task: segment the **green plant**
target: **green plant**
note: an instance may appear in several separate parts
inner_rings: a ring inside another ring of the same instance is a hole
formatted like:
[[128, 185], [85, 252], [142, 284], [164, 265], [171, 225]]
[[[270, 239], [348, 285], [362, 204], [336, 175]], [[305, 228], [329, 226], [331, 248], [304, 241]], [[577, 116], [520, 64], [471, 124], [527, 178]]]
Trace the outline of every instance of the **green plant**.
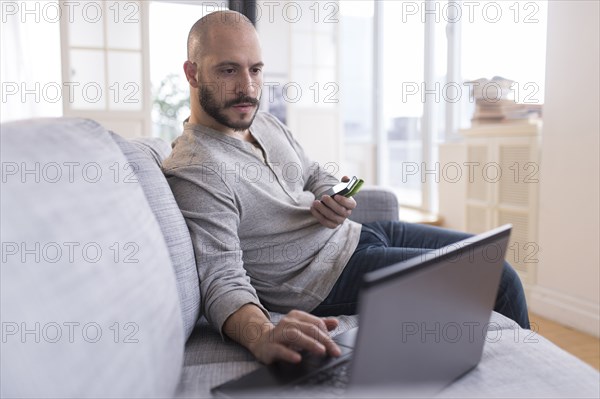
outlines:
[[173, 73], [166, 76], [160, 83], [158, 87], [153, 87], [153, 125], [154, 135], [162, 138], [170, 142], [182, 133], [183, 129], [182, 122], [189, 114], [189, 96], [188, 92], [180, 87], [182, 79], [178, 74]]

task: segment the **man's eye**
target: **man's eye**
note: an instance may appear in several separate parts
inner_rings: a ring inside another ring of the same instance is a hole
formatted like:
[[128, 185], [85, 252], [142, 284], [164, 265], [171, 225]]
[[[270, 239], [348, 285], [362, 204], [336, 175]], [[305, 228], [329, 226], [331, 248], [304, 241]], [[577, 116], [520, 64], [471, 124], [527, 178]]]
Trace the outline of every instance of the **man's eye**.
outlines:
[[227, 74], [233, 74], [235, 71], [235, 69], [231, 68], [226, 68], [228, 69], [224, 69], [223, 72]]
[[253, 73], [257, 74], [261, 72], [261, 69], [259, 68], [253, 68], [252, 71]]

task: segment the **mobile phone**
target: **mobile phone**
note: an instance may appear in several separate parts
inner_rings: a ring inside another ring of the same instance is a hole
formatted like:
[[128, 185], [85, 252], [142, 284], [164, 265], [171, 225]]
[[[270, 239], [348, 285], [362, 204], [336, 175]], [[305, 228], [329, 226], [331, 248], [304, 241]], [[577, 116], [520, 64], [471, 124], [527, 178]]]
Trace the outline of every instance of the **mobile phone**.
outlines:
[[344, 182], [337, 184], [324, 193], [323, 195], [328, 195], [332, 197], [336, 195], [341, 195], [347, 197], [355, 195], [360, 189], [364, 182], [362, 179], [358, 179], [355, 175], [349, 182]]
[[364, 183], [364, 180], [362, 179], [358, 179], [358, 180], [355, 184], [351, 189], [350, 192], [345, 195], [347, 197], [351, 197], [358, 193]]

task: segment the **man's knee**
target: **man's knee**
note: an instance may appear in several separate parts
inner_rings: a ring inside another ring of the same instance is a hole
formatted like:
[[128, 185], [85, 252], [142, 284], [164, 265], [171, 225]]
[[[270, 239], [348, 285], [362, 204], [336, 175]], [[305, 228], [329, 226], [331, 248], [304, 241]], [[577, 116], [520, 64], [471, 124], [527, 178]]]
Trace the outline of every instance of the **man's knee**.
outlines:
[[504, 261], [502, 275], [501, 279], [501, 283], [503, 282], [508, 285], [516, 285], [520, 287], [522, 287], [520, 279], [517, 272], [516, 271], [507, 261]]

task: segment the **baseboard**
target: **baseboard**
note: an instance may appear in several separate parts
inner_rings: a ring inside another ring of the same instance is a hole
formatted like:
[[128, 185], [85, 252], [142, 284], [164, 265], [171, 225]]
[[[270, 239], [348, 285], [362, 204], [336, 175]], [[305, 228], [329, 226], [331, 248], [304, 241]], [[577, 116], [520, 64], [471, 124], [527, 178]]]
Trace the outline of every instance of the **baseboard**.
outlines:
[[545, 318], [555, 321], [559, 323], [600, 338], [600, 304], [584, 300], [540, 286], [535, 285], [526, 287], [529, 310]]

